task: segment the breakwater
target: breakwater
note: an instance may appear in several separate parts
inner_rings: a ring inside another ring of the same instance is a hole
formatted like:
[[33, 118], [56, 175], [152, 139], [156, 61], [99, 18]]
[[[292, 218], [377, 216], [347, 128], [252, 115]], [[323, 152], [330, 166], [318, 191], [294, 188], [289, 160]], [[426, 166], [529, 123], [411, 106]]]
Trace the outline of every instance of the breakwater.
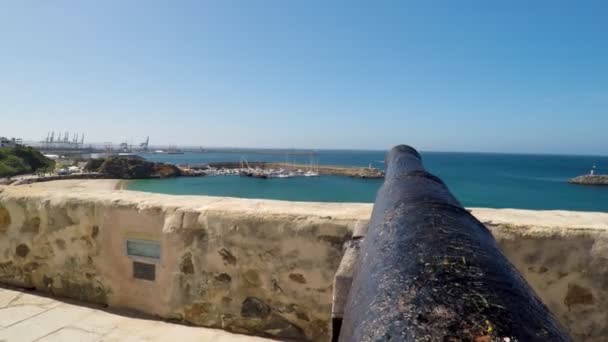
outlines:
[[240, 162], [217, 162], [209, 163], [209, 166], [218, 169], [228, 169], [258, 168], [263, 170], [274, 169], [281, 169], [294, 172], [300, 171], [305, 172], [311, 170], [321, 175], [331, 175], [344, 176], [358, 178], [365, 178], [376, 179], [384, 177], [384, 171], [376, 168], [364, 167], [341, 166], [329, 165], [318, 165], [300, 164], [276, 162], [265, 162], [256, 161], [252, 162], [248, 162], [246, 166]]
[[591, 174], [587, 175], [584, 175], [576, 177], [570, 180], [569, 183], [575, 184], [586, 185], [604, 185], [604, 186], [608, 185], [608, 175], [598, 175]]

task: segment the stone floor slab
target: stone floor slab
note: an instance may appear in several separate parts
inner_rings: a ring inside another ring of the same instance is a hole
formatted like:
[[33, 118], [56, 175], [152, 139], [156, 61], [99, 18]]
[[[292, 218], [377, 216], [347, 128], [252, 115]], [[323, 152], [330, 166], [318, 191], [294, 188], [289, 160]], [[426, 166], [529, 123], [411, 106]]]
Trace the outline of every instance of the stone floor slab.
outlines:
[[34, 341], [40, 338], [71, 324], [80, 318], [89, 314], [92, 309], [71, 305], [63, 304], [59, 306], [27, 319], [13, 325], [0, 331], [0, 340], [29, 342]]
[[93, 312], [73, 323], [70, 326], [75, 328], [93, 332], [98, 334], [103, 335], [107, 334], [118, 327], [121, 323], [125, 321], [126, 317], [117, 314], [113, 314], [105, 311], [99, 310], [94, 310]]
[[44, 296], [40, 296], [32, 292], [4, 288], [0, 288], [0, 304], [4, 303], [6, 307], [0, 309], [0, 342], [147, 342], [163, 342], [167, 341], [194, 342], [266, 342], [273, 341], [267, 339], [230, 333], [222, 330], [188, 326], [131, 315], [125, 315], [88, 305], [80, 305], [76, 303], [63, 301]]
[[20, 292], [4, 290], [5, 289], [0, 288], [0, 308], [4, 308], [5, 307], [19, 296], [20, 296]]
[[43, 337], [35, 341], [38, 342], [92, 342], [99, 341], [101, 335], [95, 333], [80, 329], [69, 327], [61, 328], [61, 329]]
[[28, 305], [35, 305], [41, 307], [47, 308], [49, 309], [57, 306], [61, 304], [61, 302], [49, 297], [41, 296], [30, 293], [24, 292], [19, 296], [14, 299], [10, 304], [11, 306]]
[[6, 328], [14, 324], [32, 317], [41, 313], [47, 309], [32, 305], [24, 305], [22, 306], [13, 306], [1, 309], [0, 310], [0, 327]]

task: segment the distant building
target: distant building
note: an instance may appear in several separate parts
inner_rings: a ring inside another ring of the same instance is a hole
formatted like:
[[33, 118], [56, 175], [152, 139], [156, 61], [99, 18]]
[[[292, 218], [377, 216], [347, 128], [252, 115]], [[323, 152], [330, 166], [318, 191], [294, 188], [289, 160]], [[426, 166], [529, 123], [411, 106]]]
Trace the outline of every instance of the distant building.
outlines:
[[14, 147], [18, 145], [22, 145], [22, 139], [11, 138], [11, 139], [4, 137], [0, 137], [0, 147], [6, 147], [10, 148]]
[[5, 137], [0, 137], [0, 147], [10, 147], [15, 146], [12, 143], [12, 141]]

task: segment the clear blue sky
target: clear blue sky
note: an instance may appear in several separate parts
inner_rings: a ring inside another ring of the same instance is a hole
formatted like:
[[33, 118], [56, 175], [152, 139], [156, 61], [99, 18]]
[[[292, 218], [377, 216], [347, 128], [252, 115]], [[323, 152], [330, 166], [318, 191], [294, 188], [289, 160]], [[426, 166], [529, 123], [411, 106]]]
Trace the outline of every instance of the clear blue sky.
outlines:
[[265, 147], [385, 149], [397, 143], [409, 143], [423, 150], [608, 154], [608, 1], [481, 1], [173, 1], [33, 1], [22, 0], [0, 2], [0, 135], [20, 136], [26, 139], [43, 139], [50, 130], [84, 132], [89, 142], [132, 140], [136, 143], [149, 135], [153, 144]]

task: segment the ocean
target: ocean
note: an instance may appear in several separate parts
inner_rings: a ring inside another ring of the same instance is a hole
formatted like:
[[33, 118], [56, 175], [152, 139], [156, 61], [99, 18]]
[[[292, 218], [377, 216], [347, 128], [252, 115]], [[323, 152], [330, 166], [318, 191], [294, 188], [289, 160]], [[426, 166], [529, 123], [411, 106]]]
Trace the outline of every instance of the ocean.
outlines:
[[[421, 152], [426, 169], [441, 178], [464, 206], [471, 207], [578, 210], [583, 211], [608, 211], [608, 187], [575, 185], [566, 183], [570, 178], [588, 173], [593, 164], [597, 166], [597, 173], [608, 173], [608, 156], [578, 156], [472, 153]], [[345, 202], [373, 202], [382, 180], [362, 179], [334, 176], [261, 179], [233, 176], [211, 176], [206, 177], [136, 180], [130, 181], [126, 187], [131, 190], [175, 194], [224, 196], [302, 201]], [[284, 154], [235, 153], [143, 154], [147, 160], [178, 164], [201, 164], [218, 161], [239, 161], [242, 157], [249, 161], [271, 161], [309, 163], [311, 157], [304, 155], [291, 155], [286, 150]], [[369, 166], [384, 168], [384, 151], [348, 151], [320, 150], [316, 158], [319, 164], [353, 166]]]

